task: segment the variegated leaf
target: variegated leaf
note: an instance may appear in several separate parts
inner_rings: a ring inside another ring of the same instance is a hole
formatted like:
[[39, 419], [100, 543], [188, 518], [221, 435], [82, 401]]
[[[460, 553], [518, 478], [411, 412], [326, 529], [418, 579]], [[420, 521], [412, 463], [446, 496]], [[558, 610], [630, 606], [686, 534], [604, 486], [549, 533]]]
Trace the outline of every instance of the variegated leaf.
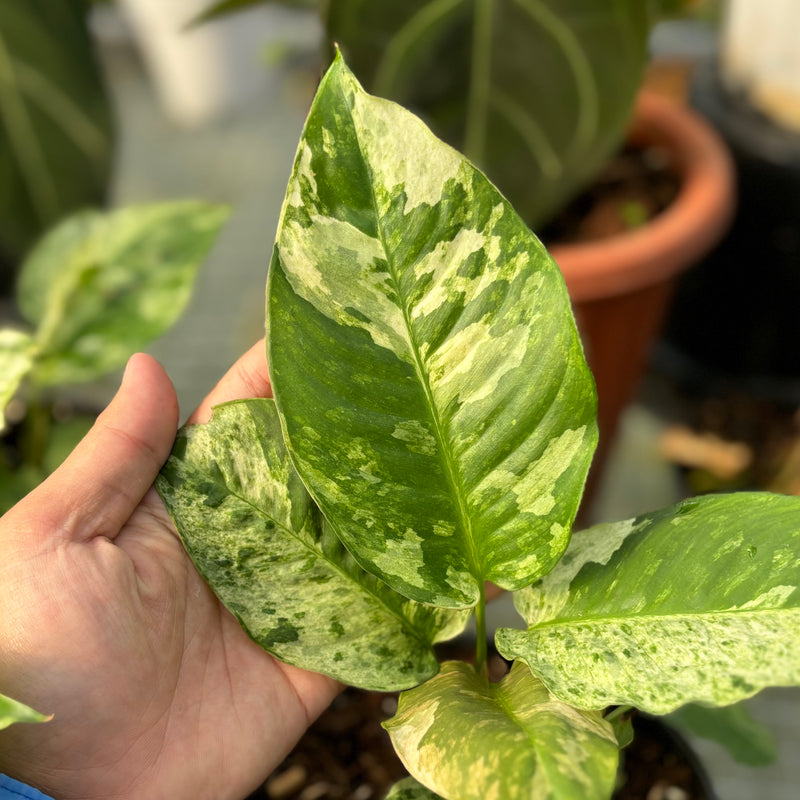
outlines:
[[18, 284], [18, 302], [25, 317], [37, 327], [36, 339], [39, 350], [34, 368], [35, 381], [45, 385], [90, 380], [122, 365], [131, 354], [165, 331], [178, 318], [189, 299], [198, 268], [209, 251], [228, 213], [227, 209], [199, 202], [187, 201], [128, 207], [108, 213], [85, 211], [66, 220], [45, 235], [24, 263]]
[[155, 483], [197, 568], [218, 596], [258, 644], [284, 661], [363, 688], [391, 690], [412, 686], [436, 673], [438, 666], [431, 644], [458, 634], [466, 623], [467, 613], [424, 607], [398, 595], [355, 565], [334, 534], [324, 529], [322, 519], [288, 460], [273, 400], [257, 399], [218, 405], [209, 424], [185, 428], [179, 433], [173, 453]]
[[519, 662], [499, 684], [489, 684], [463, 662], [445, 662], [440, 673], [425, 684], [401, 695], [397, 714], [384, 724], [404, 765], [417, 780], [447, 800], [484, 800], [497, 797], [503, 800], [556, 799], [606, 800], [612, 793], [618, 759], [618, 748], [613, 728], [597, 713], [579, 711], [552, 697], [542, 683]]
[[393, 785], [384, 800], [442, 800], [441, 797], [428, 789], [411, 777], [407, 777]]
[[53, 718], [43, 714], [18, 701], [4, 695], [0, 693], [0, 730], [1, 730], [13, 724], [22, 722], [33, 723], [46, 722]]
[[653, 713], [667, 713], [692, 700], [720, 706], [732, 703], [771, 685], [795, 685], [800, 677], [800, 498], [754, 493], [699, 498], [631, 521], [598, 526], [575, 535], [562, 561], [541, 582], [517, 595], [517, 606], [529, 625], [527, 632], [502, 628], [497, 634], [497, 647], [507, 657], [524, 659], [555, 695], [578, 707], [599, 709], [611, 704], [629, 704]]
[[3, 431], [5, 423], [4, 410], [16, 392], [21, 382], [33, 367], [35, 349], [35, 345], [31, 336], [23, 332], [11, 329], [2, 329], [0, 333], [0, 432]]
[[274, 391], [295, 464], [316, 501], [359, 562], [398, 591], [419, 601], [445, 606], [474, 606], [485, 578], [505, 588], [520, 588], [549, 570], [565, 549], [596, 439], [594, 386], [583, 357], [561, 274], [540, 243], [480, 172], [430, 133], [418, 119], [396, 105], [365, 94], [339, 56], [322, 82], [305, 127], [286, 198], [268, 283], [269, 362]]

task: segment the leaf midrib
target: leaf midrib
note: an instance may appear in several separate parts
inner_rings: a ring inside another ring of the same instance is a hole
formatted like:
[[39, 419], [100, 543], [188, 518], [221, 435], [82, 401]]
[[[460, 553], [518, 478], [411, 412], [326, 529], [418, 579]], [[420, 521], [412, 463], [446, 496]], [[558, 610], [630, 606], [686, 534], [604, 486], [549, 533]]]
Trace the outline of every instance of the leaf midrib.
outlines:
[[[446, 426], [439, 414], [433, 395], [428, 376], [423, 367], [419, 346], [414, 336], [407, 303], [398, 281], [396, 264], [387, 245], [387, 238], [384, 233], [375, 190], [375, 176], [362, 147], [357, 128], [351, 114], [350, 119], [361, 159], [369, 176], [370, 196], [375, 217], [378, 240], [386, 258], [387, 270], [393, 287], [397, 296], [415, 371], [424, 395], [425, 403], [433, 424], [433, 431], [451, 493], [455, 498], [459, 526], [463, 532], [472, 575], [480, 585], [484, 578], [479, 567], [478, 553], [471, 521], [465, 503], [466, 491], [456, 469], [455, 459], [446, 434]], [[350, 103], [339, 86], [345, 106], [350, 108]]]

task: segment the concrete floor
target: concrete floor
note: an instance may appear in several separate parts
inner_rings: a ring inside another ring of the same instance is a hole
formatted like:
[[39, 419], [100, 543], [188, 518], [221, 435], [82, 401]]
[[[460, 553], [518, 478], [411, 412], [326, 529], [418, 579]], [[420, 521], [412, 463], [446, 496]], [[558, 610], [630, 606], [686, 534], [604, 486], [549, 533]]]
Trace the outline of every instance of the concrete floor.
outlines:
[[[177, 326], [150, 348], [173, 378], [185, 416], [237, 356], [262, 334], [264, 283], [284, 189], [314, 84], [313, 72], [308, 69], [316, 51], [318, 31], [313, 16], [271, 8], [272, 15], [263, 31], [275, 45], [289, 39], [304, 55], [298, 61], [266, 67], [262, 89], [239, 109], [199, 129], [187, 130], [169, 122], [140, 63], [123, 39], [109, 34], [105, 56], [120, 123], [121, 142], [113, 196], [116, 204], [182, 197], [199, 197], [232, 205], [233, 215], [200, 276], [190, 308]], [[597, 519], [620, 519], [679, 500], [683, 490], [673, 468], [659, 457], [656, 444], [665, 421], [641, 403], [630, 408], [595, 509]], [[780, 756], [776, 765], [756, 770], [737, 766], [714, 744], [695, 742], [722, 800], [798, 800], [800, 790], [800, 690], [772, 690], [748, 702], [754, 714], [770, 726], [780, 742]], [[118, 381], [115, 377], [87, 389], [95, 401], [109, 398]], [[493, 612], [498, 621], [504, 612], [502, 603]]]

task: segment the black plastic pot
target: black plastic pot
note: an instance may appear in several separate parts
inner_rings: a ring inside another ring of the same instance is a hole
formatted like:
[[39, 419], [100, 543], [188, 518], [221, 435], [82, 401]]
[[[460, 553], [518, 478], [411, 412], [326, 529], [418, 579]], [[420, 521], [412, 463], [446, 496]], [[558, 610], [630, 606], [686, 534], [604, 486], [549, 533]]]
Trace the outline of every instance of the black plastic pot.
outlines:
[[725, 239], [703, 262], [680, 279], [656, 363], [679, 376], [713, 384], [727, 384], [781, 402], [800, 403], [800, 135], [781, 129], [723, 86], [714, 63], [697, 69], [691, 87], [691, 104], [718, 130], [731, 149], [738, 173], [739, 204], [734, 223]]

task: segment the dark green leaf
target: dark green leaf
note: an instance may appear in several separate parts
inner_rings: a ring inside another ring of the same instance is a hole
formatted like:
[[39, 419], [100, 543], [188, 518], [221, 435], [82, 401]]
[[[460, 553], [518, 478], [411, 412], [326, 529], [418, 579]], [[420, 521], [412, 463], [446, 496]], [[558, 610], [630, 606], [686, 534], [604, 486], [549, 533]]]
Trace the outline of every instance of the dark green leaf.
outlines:
[[0, 3], [0, 250], [17, 261], [37, 236], [67, 214], [81, 207], [101, 205], [104, 200], [111, 166], [112, 136], [110, 107], [87, 29], [83, 4], [77, 0], [19, 0]]
[[195, 25], [229, 15], [229, 14], [259, 6], [264, 6], [270, 4], [275, 4], [292, 7], [311, 8], [319, 7], [323, 0], [220, 0], [211, 5], [194, 19], [190, 21], [190, 25]]
[[482, 167], [528, 223], [536, 228], [590, 180], [620, 143], [646, 65], [648, 26], [647, 3], [642, 0], [500, 0], [479, 4], [466, 0], [386, 0], [380, 3], [364, 3], [359, 0], [330, 0], [328, 34], [341, 47], [353, 69], [369, 91], [391, 99], [420, 114], [439, 135]]
[[740, 703], [730, 706], [716, 708], [692, 704], [682, 707], [668, 716], [667, 722], [698, 737], [713, 741], [725, 748], [733, 759], [739, 763], [750, 766], [764, 766], [773, 763], [777, 757], [777, 748], [773, 735], [767, 727], [753, 718], [744, 704]]
[[23, 332], [11, 329], [1, 329], [0, 334], [0, 433], [4, 430], [5, 425], [4, 410], [16, 392], [20, 384], [25, 377], [33, 368], [36, 346], [31, 336]]

